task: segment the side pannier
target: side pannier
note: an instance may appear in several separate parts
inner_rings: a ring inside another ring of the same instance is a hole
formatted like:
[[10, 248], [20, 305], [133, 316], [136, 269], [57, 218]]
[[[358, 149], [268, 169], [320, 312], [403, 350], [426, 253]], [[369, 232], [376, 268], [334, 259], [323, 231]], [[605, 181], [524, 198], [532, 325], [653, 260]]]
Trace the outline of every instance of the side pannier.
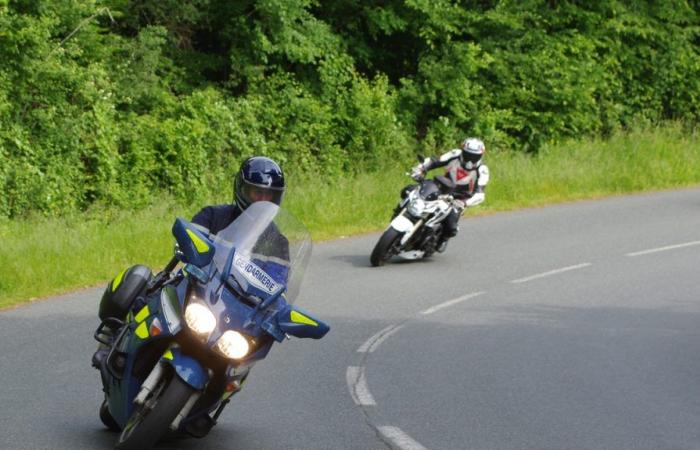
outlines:
[[138, 296], [143, 294], [147, 284], [153, 277], [151, 270], [147, 267], [142, 265], [135, 265], [121, 272], [112, 282], [108, 284], [100, 302], [99, 311], [99, 317], [102, 321], [110, 317], [116, 318], [120, 320], [124, 320], [134, 301]]

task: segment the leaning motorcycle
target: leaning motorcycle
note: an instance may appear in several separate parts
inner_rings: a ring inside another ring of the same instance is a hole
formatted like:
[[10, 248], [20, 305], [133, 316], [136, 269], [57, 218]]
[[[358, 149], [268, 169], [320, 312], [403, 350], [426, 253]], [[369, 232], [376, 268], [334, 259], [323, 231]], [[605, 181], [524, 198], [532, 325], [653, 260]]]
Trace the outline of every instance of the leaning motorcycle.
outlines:
[[280, 342], [291, 336], [320, 339], [329, 331], [329, 325], [293, 306], [311, 250], [311, 242], [308, 232], [294, 217], [271, 202], [255, 202], [228, 227], [214, 236], [179, 217], [171, 228], [176, 241], [175, 259], [155, 278], [145, 266], [134, 266], [121, 273], [108, 285], [100, 305], [101, 323], [94, 335], [104, 350], [105, 355], [92, 363], [100, 370], [105, 398], [100, 411], [100, 418], [107, 427], [120, 432], [116, 449], [148, 449], [166, 435], [206, 436], [233, 395], [240, 390], [255, 362], [265, 358], [274, 342]]
[[417, 259], [430, 256], [436, 251], [443, 228], [443, 222], [451, 212], [453, 199], [451, 194], [455, 186], [451, 180], [443, 176], [437, 176], [433, 179], [421, 179], [419, 184], [408, 189], [402, 194], [403, 198], [397, 207], [393, 218], [389, 226], [383, 233], [372, 251], [370, 259], [372, 266], [381, 266], [393, 256], [397, 255], [407, 259]]

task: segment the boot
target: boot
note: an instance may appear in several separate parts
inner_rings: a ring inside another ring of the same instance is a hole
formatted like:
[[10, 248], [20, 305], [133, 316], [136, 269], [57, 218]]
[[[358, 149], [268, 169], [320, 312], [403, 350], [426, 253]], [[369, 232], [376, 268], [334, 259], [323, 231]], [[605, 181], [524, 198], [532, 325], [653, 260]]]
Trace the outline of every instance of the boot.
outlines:
[[436, 246], [436, 251], [440, 253], [443, 253], [446, 249], [449, 238], [443, 235], [444, 236], [441, 236]]

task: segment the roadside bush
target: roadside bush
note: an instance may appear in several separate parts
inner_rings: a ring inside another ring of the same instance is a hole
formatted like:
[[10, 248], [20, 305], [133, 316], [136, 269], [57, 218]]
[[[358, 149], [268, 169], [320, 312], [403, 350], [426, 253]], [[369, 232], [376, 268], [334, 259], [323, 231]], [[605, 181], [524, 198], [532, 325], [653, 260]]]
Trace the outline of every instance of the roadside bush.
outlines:
[[289, 171], [331, 180], [385, 168], [387, 162], [410, 160], [413, 152], [432, 154], [451, 148], [466, 135], [480, 135], [491, 149], [536, 152], [562, 141], [614, 135], [633, 126], [678, 120], [694, 126], [698, 119], [700, 94], [699, 3], [682, 1], [466, 0], [456, 3], [449, 0], [259, 0], [225, 1], [102, 0], [49, 2], [15, 0], [0, 2], [0, 192], [0, 217], [21, 217], [35, 212], [53, 216], [99, 207], [142, 208], [164, 195], [188, 204], [229, 190], [233, 170], [244, 157], [259, 153], [278, 159]]

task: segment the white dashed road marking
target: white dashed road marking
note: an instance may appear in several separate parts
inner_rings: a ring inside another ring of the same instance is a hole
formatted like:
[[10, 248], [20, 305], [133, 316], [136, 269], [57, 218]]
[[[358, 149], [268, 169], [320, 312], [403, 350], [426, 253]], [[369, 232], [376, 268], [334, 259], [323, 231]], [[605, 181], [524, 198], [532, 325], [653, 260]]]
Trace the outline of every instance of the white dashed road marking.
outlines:
[[426, 448], [417, 442], [397, 427], [389, 426], [380, 426], [376, 428], [384, 437], [392, 442], [396, 446], [403, 450], [426, 450]]
[[512, 283], [522, 283], [537, 279], [542, 278], [553, 275], [586, 267], [591, 265], [591, 263], [584, 263], [576, 265], [565, 267], [534, 275], [510, 281]]
[[390, 336], [399, 330], [404, 325], [392, 325], [383, 329], [371, 337], [360, 346], [356, 351], [362, 353], [372, 352], [377, 349], [382, 342]]
[[485, 292], [475, 292], [477, 293], [472, 293], [456, 298], [434, 306], [423, 311], [421, 311], [421, 314], [426, 315], [431, 314], [437, 311], [454, 305], [470, 299], [480, 295]]
[[689, 242], [680, 244], [672, 245], [651, 249], [630, 253], [627, 254], [627, 256], [638, 256], [643, 255], [660, 252], [664, 251], [677, 249], [696, 245], [700, 245], [700, 241]]
[[367, 384], [364, 371], [364, 367], [351, 366], [347, 368], [346, 377], [347, 384], [354, 402], [359, 406], [376, 406], [376, 403], [369, 390]]

